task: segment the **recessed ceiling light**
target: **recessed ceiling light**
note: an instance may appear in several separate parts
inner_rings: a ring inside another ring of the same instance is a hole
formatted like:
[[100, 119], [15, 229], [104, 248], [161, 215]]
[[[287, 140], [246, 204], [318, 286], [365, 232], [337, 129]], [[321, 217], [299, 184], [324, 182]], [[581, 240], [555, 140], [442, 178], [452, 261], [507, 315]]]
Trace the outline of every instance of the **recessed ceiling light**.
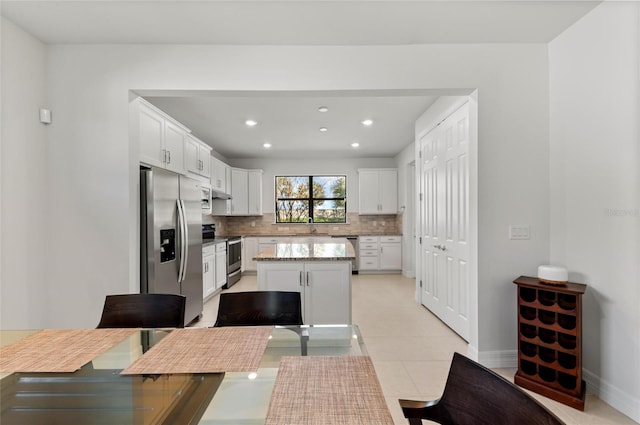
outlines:
[[249, 119], [245, 121], [245, 124], [250, 127], [256, 126], [258, 124], [257, 121], [250, 119]]
[[328, 107], [324, 106], [322, 106], [318, 108], [318, 111], [321, 112], [328, 112]]
[[325, 127], [322, 127], [318, 130], [321, 132], [325, 132], [329, 130]]
[[271, 143], [265, 143], [264, 142], [263, 147], [268, 149], [269, 148], [272, 146]]
[[371, 126], [373, 124], [373, 120], [369, 119], [366, 119], [362, 121], [362, 124], [365, 126]]
[[359, 147], [359, 143], [357, 142], [355, 142], [350, 145], [354, 148], [355, 148]]

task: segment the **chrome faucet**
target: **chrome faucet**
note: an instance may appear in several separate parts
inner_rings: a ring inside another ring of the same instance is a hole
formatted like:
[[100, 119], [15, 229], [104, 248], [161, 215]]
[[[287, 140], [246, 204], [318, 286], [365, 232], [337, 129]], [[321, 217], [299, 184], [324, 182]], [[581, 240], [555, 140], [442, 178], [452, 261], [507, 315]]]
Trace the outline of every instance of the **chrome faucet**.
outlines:
[[309, 217], [307, 223], [308, 224], [310, 229], [310, 233], [316, 233], [316, 229], [314, 225], [311, 217]]

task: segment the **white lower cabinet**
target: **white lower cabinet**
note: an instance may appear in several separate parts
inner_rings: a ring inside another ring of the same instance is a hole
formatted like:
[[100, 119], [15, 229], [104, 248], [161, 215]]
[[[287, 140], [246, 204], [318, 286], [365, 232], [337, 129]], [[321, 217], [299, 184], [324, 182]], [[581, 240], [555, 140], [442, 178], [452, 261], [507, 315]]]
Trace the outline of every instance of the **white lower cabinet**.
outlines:
[[402, 269], [402, 256], [401, 252], [402, 240], [402, 236], [359, 236], [359, 271], [396, 271]]
[[381, 236], [379, 242], [380, 249], [379, 262], [379, 268], [382, 270], [400, 270], [402, 267], [402, 238], [399, 236]]
[[293, 291], [301, 293], [303, 315], [304, 324], [351, 324], [351, 263], [346, 261], [319, 262], [315, 261], [304, 262], [290, 261], [258, 261], [258, 290], [285, 291]]
[[203, 261], [203, 299], [207, 299], [214, 293], [216, 289], [215, 280], [216, 269], [215, 260], [215, 244], [210, 244], [203, 247], [203, 251], [202, 255]]
[[227, 282], [227, 251], [226, 242], [216, 243], [215, 256], [215, 290], [221, 289]]
[[257, 262], [253, 259], [259, 252], [259, 245], [257, 237], [244, 237], [242, 242], [243, 246], [242, 261], [242, 271], [253, 272], [257, 271]]

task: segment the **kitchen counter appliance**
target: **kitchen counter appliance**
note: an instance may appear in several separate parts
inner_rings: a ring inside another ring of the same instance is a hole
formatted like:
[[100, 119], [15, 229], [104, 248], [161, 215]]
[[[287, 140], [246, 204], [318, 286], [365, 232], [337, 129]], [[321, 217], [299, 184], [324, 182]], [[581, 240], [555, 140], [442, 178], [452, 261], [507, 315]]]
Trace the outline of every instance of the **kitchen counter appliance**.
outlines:
[[211, 242], [216, 239], [215, 238], [216, 225], [214, 224], [203, 224], [202, 227], [202, 237], [203, 243]]
[[241, 276], [242, 247], [241, 236], [227, 236], [227, 258], [228, 264], [227, 271], [228, 273], [227, 284], [223, 287], [227, 289], [240, 280]]
[[140, 167], [140, 212], [141, 216], [140, 229], [140, 293], [159, 293], [180, 294], [186, 296], [185, 325], [201, 317], [203, 308], [202, 232], [201, 185], [195, 180], [158, 168]]

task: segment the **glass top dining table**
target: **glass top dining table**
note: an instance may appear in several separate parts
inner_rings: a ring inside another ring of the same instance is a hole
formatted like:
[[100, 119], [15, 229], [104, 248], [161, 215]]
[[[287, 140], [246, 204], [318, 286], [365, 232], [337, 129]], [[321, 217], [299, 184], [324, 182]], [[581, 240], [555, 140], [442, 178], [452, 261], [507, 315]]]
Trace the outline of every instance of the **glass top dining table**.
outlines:
[[[283, 356], [301, 356], [305, 350], [307, 356], [341, 356], [368, 355], [357, 325], [317, 325], [296, 327], [274, 327], [259, 367], [255, 372], [242, 372], [148, 375], [120, 375], [121, 372], [169, 333], [170, 329], [140, 330], [72, 373], [5, 373], [0, 375], [0, 425], [70, 424], [75, 425], [145, 425], [158, 424], [243, 425], [264, 424], [280, 361]], [[1, 330], [0, 345], [5, 345], [37, 332]], [[301, 346], [305, 340], [306, 350]]]

